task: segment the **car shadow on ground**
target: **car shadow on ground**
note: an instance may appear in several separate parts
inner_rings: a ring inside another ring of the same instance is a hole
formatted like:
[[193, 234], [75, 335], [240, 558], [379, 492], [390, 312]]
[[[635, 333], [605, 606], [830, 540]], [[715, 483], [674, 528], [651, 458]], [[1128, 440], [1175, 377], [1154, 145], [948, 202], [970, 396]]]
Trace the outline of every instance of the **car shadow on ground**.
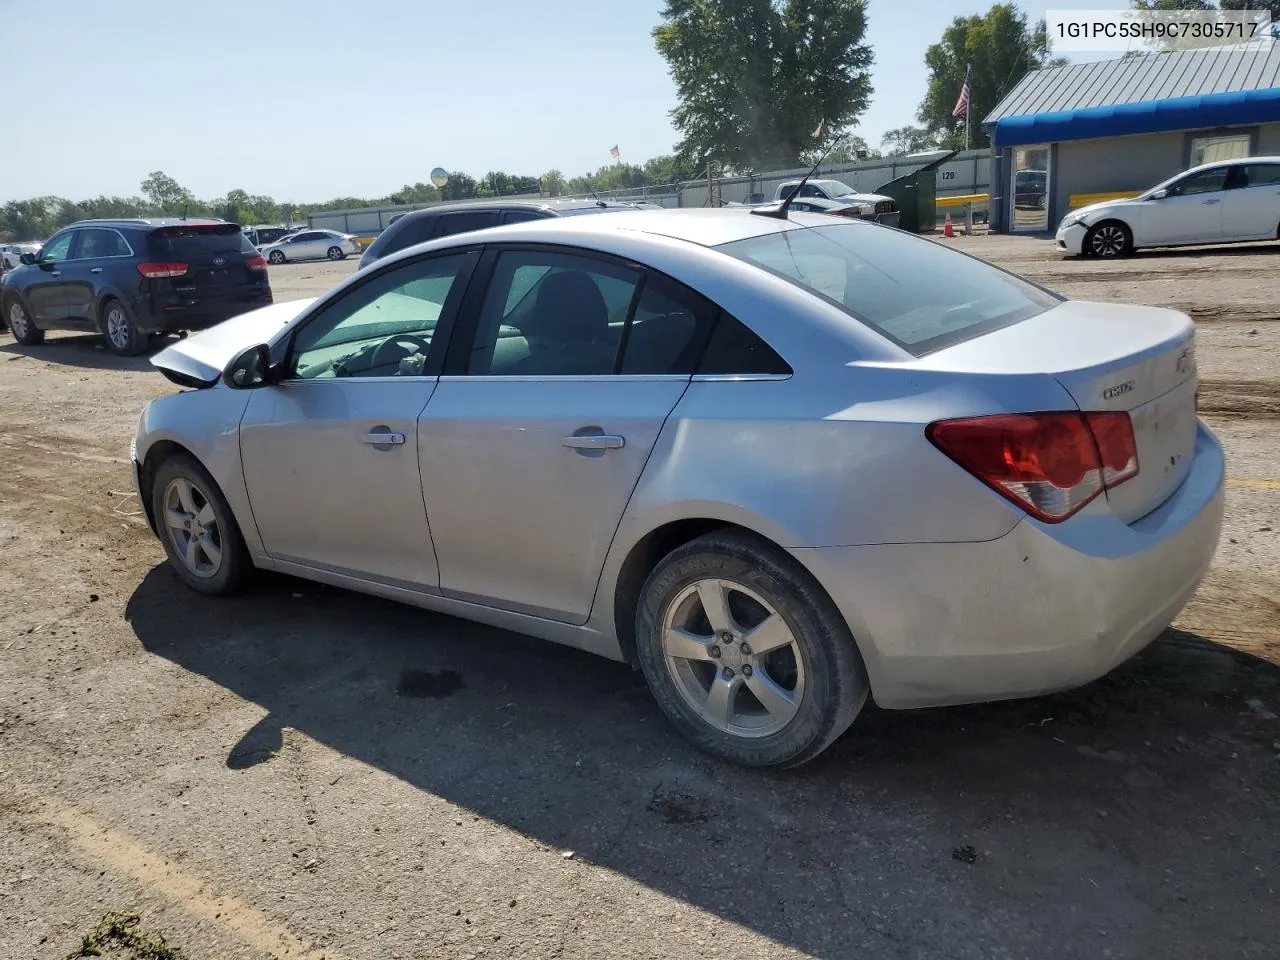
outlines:
[[1232, 930], [1234, 944], [1274, 943], [1280, 923], [1241, 860], [1279, 863], [1280, 766], [1270, 745], [1277, 728], [1247, 702], [1275, 704], [1280, 692], [1280, 668], [1174, 630], [1114, 674], [1081, 690], [1024, 701], [913, 712], [866, 709], [849, 733], [817, 761], [796, 771], [743, 770], [712, 761], [686, 744], [661, 717], [640, 675], [623, 665], [513, 634], [289, 578], [265, 575], [245, 597], [217, 601], [190, 593], [166, 565], [150, 571], [127, 603], [126, 616], [145, 648], [267, 710], [224, 759], [235, 770], [273, 761], [286, 727], [480, 815], [810, 954], [848, 956], [855, 942], [877, 956], [936, 955], [939, 943], [955, 943], [951, 957], [985, 956], [1009, 930], [1072, 931], [1088, 916], [1065, 956], [1131, 955], [1115, 932], [1129, 929], [1151, 956], [1173, 956], [1198, 923], [1184, 905], [1210, 896], [1215, 907], [1201, 932]]
[[119, 356], [106, 347], [102, 336], [97, 334], [53, 333], [41, 344], [29, 346], [12, 341], [0, 343], [0, 354], [7, 354], [8, 358], [25, 357], [67, 366], [98, 369], [141, 371], [153, 371], [149, 357], [177, 340], [172, 337], [161, 336], [154, 339], [144, 354], [130, 357]]

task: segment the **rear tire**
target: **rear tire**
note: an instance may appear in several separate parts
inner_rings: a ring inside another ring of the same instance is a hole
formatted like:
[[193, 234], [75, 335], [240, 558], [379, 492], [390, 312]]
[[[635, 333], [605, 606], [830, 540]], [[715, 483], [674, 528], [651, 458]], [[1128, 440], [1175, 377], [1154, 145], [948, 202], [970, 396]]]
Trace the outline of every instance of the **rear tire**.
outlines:
[[252, 574], [253, 566], [235, 517], [213, 478], [197, 461], [185, 454], [173, 454], [163, 461], [156, 471], [151, 487], [152, 509], [161, 542], [175, 572], [195, 591], [210, 595], [230, 595], [242, 589]]
[[1130, 255], [1133, 251], [1133, 242], [1131, 230], [1123, 223], [1117, 220], [1106, 220], [1092, 227], [1086, 234], [1083, 245], [1084, 252], [1088, 255], [1103, 258], [1116, 258]]
[[345, 251], [337, 245], [330, 247], [327, 252], [328, 259], [335, 261], [345, 259], [346, 255]]
[[636, 622], [636, 655], [655, 699], [672, 724], [701, 749], [734, 763], [756, 766], [796, 766], [816, 757], [851, 725], [869, 694], [869, 681], [855, 641], [831, 599], [794, 559], [761, 539], [744, 532], [717, 532], [700, 537], [672, 552], [657, 565], [643, 586]]
[[102, 327], [107, 346], [113, 352], [121, 356], [134, 356], [145, 352], [150, 338], [139, 331], [132, 315], [120, 300], [111, 299], [104, 302], [101, 307]]
[[11, 334], [18, 343], [25, 345], [37, 345], [43, 342], [45, 338], [45, 333], [36, 327], [24, 305], [15, 295], [5, 303], [5, 319]]
[[272, 250], [268, 257], [270, 263], [276, 265], [283, 264], [286, 260], [285, 254], [279, 250]]

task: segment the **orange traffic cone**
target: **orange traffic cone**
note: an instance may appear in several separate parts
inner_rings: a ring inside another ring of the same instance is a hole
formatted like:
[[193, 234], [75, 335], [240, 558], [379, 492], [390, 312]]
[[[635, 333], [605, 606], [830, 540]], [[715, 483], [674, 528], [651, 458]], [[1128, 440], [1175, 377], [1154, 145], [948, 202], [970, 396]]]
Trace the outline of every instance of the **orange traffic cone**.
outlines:
[[948, 211], [945, 217], [943, 235], [946, 238], [952, 238], [955, 236], [950, 212]]

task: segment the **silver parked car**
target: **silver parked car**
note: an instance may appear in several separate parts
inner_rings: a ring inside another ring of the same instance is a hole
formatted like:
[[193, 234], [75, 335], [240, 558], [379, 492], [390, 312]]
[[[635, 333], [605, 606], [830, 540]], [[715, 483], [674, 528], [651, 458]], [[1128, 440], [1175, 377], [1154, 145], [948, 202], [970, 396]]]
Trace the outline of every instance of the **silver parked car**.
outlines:
[[805, 213], [781, 219], [722, 209], [551, 219], [462, 234], [409, 248], [359, 273], [317, 301], [279, 304], [240, 316], [164, 350], [151, 361], [190, 391], [152, 401], [142, 414], [133, 454], [138, 494], [174, 568], [194, 590], [217, 595], [240, 588], [254, 568], [278, 570], [538, 636], [639, 665], [665, 715], [702, 748], [742, 764], [797, 764], [816, 756], [851, 724], [869, 694], [883, 707], [903, 708], [1032, 695], [1090, 682], [1140, 650], [1168, 625], [1199, 584], [1222, 525], [1224, 462], [1219, 443], [1197, 419], [1193, 326], [1181, 312], [1068, 301], [977, 259], [901, 231]]
[[361, 252], [356, 236], [331, 230], [303, 230], [283, 237], [275, 242], [262, 245], [258, 248], [271, 264], [279, 264], [289, 261], [320, 259], [340, 260]]

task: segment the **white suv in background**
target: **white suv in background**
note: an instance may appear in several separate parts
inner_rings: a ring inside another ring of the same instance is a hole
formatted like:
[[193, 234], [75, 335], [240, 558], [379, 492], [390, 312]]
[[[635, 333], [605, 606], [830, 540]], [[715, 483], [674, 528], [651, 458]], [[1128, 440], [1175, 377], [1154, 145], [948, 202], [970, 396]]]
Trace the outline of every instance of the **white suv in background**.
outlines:
[[1064, 217], [1055, 236], [1058, 249], [1073, 255], [1120, 257], [1138, 248], [1273, 240], [1280, 238], [1280, 156], [1244, 158], [1201, 165], [1162, 182], [1136, 198], [1096, 203], [1071, 212]]
[[0, 260], [3, 264], [3, 269], [15, 269], [20, 263], [20, 258], [23, 253], [37, 253], [42, 245], [38, 242], [25, 242], [23, 243], [8, 243], [0, 244]]

